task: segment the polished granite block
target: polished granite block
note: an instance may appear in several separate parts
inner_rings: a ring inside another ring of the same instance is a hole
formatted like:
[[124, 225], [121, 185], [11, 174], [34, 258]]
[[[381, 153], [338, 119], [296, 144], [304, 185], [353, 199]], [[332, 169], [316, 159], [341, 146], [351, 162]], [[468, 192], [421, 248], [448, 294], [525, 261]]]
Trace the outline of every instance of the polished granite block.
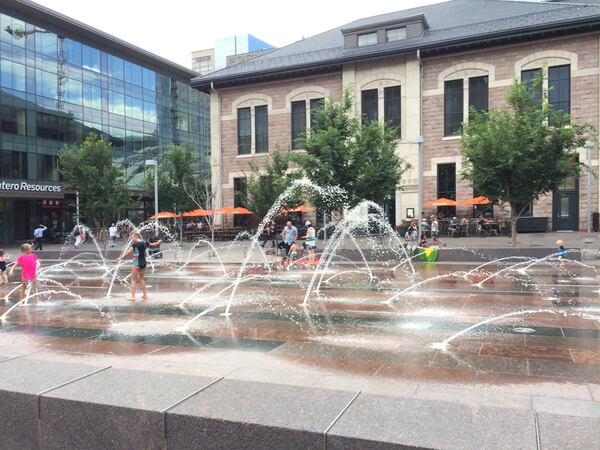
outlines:
[[540, 396], [533, 396], [532, 401], [532, 406], [536, 411], [540, 412], [587, 417], [594, 417], [600, 420], [600, 402], [569, 399], [565, 399]]
[[164, 448], [164, 410], [189, 396], [215, 380], [211, 378], [117, 369], [112, 368], [50, 392], [40, 398], [41, 438], [44, 449], [79, 449], [83, 448], [120, 449], [154, 449]]
[[98, 370], [98, 368], [82, 365], [43, 361], [21, 358], [6, 361], [0, 364], [0, 449], [37, 449], [39, 445], [38, 436], [38, 394], [42, 392]]
[[250, 382], [225, 379], [168, 411], [166, 418], [167, 443], [169, 450], [198, 448], [209, 449], [324, 449], [324, 432], [354, 396], [355, 392], [309, 388], [285, 385]]
[[451, 449], [504, 449], [511, 448], [534, 449], [536, 445], [535, 427], [533, 413], [529, 411], [505, 409], [490, 407], [476, 407], [440, 401], [361, 394], [335, 424], [327, 434], [327, 450], [370, 449], [410, 449], [414, 448]]
[[537, 413], [540, 443], [542, 450], [590, 450], [600, 448], [600, 417], [580, 417], [542, 412]]

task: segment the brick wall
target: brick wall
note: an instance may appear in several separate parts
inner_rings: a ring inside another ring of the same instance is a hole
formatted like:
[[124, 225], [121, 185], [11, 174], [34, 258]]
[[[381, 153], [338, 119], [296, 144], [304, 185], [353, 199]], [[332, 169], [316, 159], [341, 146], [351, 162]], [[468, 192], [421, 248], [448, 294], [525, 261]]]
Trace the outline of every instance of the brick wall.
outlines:
[[[286, 151], [290, 151], [291, 141], [291, 101], [313, 98], [328, 97], [335, 101], [340, 101], [342, 93], [342, 72], [336, 72], [327, 74], [286, 80], [275, 82], [247, 85], [219, 90], [220, 95], [222, 188], [223, 207], [233, 207], [233, 178], [249, 172], [249, 162], [254, 161], [259, 164], [266, 159], [267, 154], [238, 155], [237, 136], [237, 125], [236, 108], [248, 106], [269, 105], [268, 125], [269, 143], [269, 154], [277, 148]], [[230, 224], [231, 220], [226, 220], [225, 225]]]
[[[599, 34], [587, 34], [567, 38], [530, 42], [524, 44], [500, 47], [473, 52], [457, 53], [423, 60], [423, 108], [422, 125], [425, 141], [425, 201], [433, 199], [437, 197], [437, 184], [436, 167], [438, 163], [457, 162], [457, 173], [461, 168], [460, 139], [444, 138], [443, 80], [464, 78], [466, 86], [468, 77], [487, 74], [489, 78], [489, 109], [505, 108], [507, 91], [515, 76], [522, 69], [565, 64], [571, 64], [571, 113], [573, 122], [589, 123], [597, 128], [599, 120], [599, 87], [598, 83], [599, 49]], [[552, 194], [534, 203], [534, 215], [552, 217]], [[586, 182], [584, 176], [580, 182], [580, 229], [586, 228], [586, 213], [585, 206]], [[464, 200], [472, 195], [472, 188], [457, 175], [457, 200]], [[592, 200], [593, 211], [598, 211], [598, 179], [593, 180]], [[461, 215], [468, 215], [472, 210], [468, 207], [459, 207], [457, 213]], [[593, 158], [597, 170], [598, 152], [596, 148]], [[434, 213], [433, 209], [429, 209], [427, 213]], [[501, 211], [496, 210], [497, 215], [502, 215]]]

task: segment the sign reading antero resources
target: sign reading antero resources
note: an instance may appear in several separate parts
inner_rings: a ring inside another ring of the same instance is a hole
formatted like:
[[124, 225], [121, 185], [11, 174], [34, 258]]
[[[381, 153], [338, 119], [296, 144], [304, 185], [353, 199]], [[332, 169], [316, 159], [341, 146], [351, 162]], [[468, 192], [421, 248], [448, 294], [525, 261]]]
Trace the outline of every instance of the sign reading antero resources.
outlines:
[[21, 192], [33, 192], [56, 193], [62, 193], [62, 186], [53, 184], [47, 184], [23, 181], [14, 182], [0, 181], [0, 191]]

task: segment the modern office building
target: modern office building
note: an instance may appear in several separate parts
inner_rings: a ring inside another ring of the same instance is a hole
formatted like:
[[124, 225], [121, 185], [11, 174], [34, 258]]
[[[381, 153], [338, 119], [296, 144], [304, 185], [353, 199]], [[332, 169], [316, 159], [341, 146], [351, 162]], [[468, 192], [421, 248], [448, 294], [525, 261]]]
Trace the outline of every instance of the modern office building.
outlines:
[[[600, 5], [594, 0], [549, 1], [451, 0], [445, 2], [361, 19], [192, 80], [194, 87], [211, 94], [211, 118], [212, 176], [217, 208], [234, 206], [251, 162], [259, 164], [276, 148], [303, 151], [292, 145], [294, 138], [310, 127], [310, 112], [324, 98], [339, 101], [345, 88], [353, 95], [356, 114], [365, 120], [391, 123], [398, 128], [397, 154], [411, 164], [393, 197], [382, 200], [394, 225], [418, 215], [418, 180], [421, 173], [426, 202], [442, 196], [461, 201], [474, 197], [473, 187], [461, 177], [463, 159], [460, 150], [460, 126], [467, 118], [470, 105], [480, 109], [505, 108], [508, 88], [515, 80], [527, 80], [543, 73], [549, 104], [571, 114], [572, 122], [591, 124], [600, 130]], [[555, 230], [585, 230], [588, 223], [586, 206], [588, 172], [579, 179], [568, 179], [559, 189], [533, 202], [527, 213], [547, 219], [547, 228]], [[599, 210], [599, 178], [593, 177], [591, 190], [592, 212]], [[466, 216], [472, 214], [473, 208], [464, 206], [446, 212]], [[591, 167], [598, 172], [598, 149], [593, 148]], [[424, 165], [419, 165], [419, 138], [423, 138]], [[493, 213], [498, 216], [506, 214], [505, 210], [495, 206]], [[586, 149], [581, 148], [580, 160], [586, 163]], [[435, 208], [425, 208], [428, 214], [436, 213]]]
[[188, 144], [192, 145], [195, 170], [200, 173], [206, 172], [210, 158], [208, 96], [190, 87], [189, 82], [194, 72], [63, 15], [26, 0], [2, 0], [0, 7], [0, 242], [11, 242], [30, 237], [34, 224], [45, 223], [53, 233], [72, 229], [74, 218], [74, 193], [65, 191], [60, 179], [57, 166], [57, 154], [64, 145], [79, 143], [91, 132], [102, 135], [113, 143], [116, 162], [125, 168], [133, 197], [139, 201], [139, 209], [130, 212], [130, 218], [143, 217], [148, 197], [144, 191], [145, 159], [161, 159], [166, 148], [171, 144]]
[[201, 74], [206, 74], [223, 68], [234, 63], [252, 58], [259, 55], [263, 52], [274, 48], [272, 45], [250, 34], [243, 34], [217, 39], [214, 48], [192, 52], [192, 69]]

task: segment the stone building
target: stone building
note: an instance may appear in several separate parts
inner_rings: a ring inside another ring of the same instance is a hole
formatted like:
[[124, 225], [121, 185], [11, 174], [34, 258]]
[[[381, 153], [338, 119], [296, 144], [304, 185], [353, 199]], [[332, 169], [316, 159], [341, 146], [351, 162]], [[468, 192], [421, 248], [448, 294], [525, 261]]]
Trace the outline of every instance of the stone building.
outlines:
[[[554, 106], [571, 113], [573, 122], [588, 122], [598, 129], [599, 103], [600, 6], [591, 2], [476, 0], [452, 0], [447, 2], [361, 19], [270, 52], [258, 57], [193, 80], [192, 86], [211, 94], [211, 122], [212, 176], [217, 206], [234, 206], [236, 190], [243, 189], [249, 161], [260, 161], [277, 147], [294, 152], [293, 137], [310, 126], [310, 112], [324, 98], [339, 100], [344, 89], [350, 89], [355, 101], [355, 112], [366, 120], [387, 121], [400, 128], [396, 153], [413, 166], [404, 175], [394, 197], [385, 202], [392, 225], [417, 214], [418, 173], [423, 171], [426, 202], [442, 196], [461, 201], [474, 196], [473, 188], [460, 177], [462, 161], [458, 131], [471, 106], [481, 109], [504, 108], [507, 89], [515, 79], [531, 79], [541, 73], [545, 75], [544, 89], [550, 91], [549, 100]], [[586, 179], [585, 175], [579, 180], [567, 180], [559, 191], [535, 202], [528, 211], [530, 215], [547, 217], [549, 230], [584, 230], [588, 223], [585, 207]], [[593, 211], [599, 211], [598, 181], [595, 177], [591, 194]], [[424, 167], [418, 166], [419, 136], [424, 138]], [[467, 216], [473, 213], [471, 207], [460, 207], [445, 212]], [[598, 168], [598, 151], [594, 148], [592, 166]], [[496, 207], [492, 213], [502, 215], [503, 211]], [[581, 149], [581, 158], [585, 158], [585, 149]]]

